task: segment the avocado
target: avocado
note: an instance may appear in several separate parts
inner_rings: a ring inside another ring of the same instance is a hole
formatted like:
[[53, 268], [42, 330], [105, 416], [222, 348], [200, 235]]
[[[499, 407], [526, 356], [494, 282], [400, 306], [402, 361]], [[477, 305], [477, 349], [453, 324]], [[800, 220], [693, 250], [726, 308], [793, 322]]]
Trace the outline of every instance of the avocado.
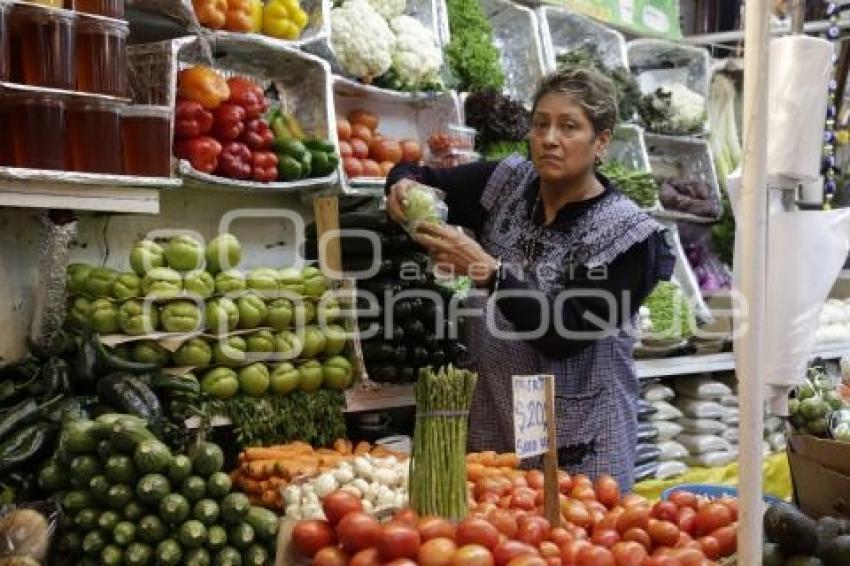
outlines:
[[824, 566], [845, 566], [850, 564], [850, 535], [842, 535], [834, 538], [823, 547], [819, 555], [823, 560]]
[[762, 566], [783, 566], [784, 559], [778, 547], [775, 543], [765, 543], [763, 546], [763, 551]]
[[810, 556], [814, 554], [818, 544], [817, 523], [800, 512], [794, 507], [785, 503], [777, 503], [768, 508], [764, 516], [764, 527], [767, 540], [778, 544], [780, 549], [785, 556], [801, 555]]
[[832, 517], [822, 517], [817, 522], [818, 547], [815, 555], [822, 557], [822, 550], [834, 539], [840, 535], [843, 534], [841, 522], [839, 520]]

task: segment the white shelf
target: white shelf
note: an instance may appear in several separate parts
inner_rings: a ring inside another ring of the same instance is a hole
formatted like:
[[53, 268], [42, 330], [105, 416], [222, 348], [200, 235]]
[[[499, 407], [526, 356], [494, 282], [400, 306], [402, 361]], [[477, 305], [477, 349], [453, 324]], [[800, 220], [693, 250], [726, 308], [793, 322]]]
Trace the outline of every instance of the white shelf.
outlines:
[[0, 207], [55, 209], [67, 209], [85, 211], [145, 214], [159, 214], [159, 189], [145, 188], [132, 188], [128, 187], [116, 188], [93, 185], [67, 184], [60, 184], [31, 181], [23, 182], [2, 180], [0, 184]]

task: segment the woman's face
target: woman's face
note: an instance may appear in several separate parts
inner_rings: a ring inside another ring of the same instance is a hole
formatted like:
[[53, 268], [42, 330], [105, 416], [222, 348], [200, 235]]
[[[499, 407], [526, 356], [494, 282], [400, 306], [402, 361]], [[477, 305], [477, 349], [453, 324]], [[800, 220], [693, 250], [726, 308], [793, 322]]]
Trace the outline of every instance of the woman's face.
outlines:
[[582, 107], [568, 94], [560, 92], [553, 92], [545, 95], [539, 100], [532, 117], [532, 127], [529, 136], [532, 160], [540, 177], [544, 181], [552, 183], [577, 180], [593, 168], [597, 155], [601, 155], [610, 140], [610, 132], [606, 130], [598, 135], [594, 133], [593, 126]]

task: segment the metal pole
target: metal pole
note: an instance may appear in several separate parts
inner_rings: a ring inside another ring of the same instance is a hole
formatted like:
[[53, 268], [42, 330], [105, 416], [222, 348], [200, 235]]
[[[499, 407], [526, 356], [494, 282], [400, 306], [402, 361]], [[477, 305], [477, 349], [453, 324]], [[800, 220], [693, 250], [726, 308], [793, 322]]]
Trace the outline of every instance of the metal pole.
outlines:
[[764, 345], [763, 334], [765, 314], [767, 231], [767, 192], [766, 149], [768, 104], [768, 53], [770, 0], [748, 0], [746, 4], [745, 23], [743, 131], [743, 169], [741, 203], [738, 219], [741, 258], [736, 258], [736, 263], [741, 269], [740, 285], [748, 306], [748, 331], [735, 338], [736, 367], [738, 371], [740, 412], [739, 475], [738, 563], [748, 565], [762, 564], [762, 454], [764, 397], [763, 368]]

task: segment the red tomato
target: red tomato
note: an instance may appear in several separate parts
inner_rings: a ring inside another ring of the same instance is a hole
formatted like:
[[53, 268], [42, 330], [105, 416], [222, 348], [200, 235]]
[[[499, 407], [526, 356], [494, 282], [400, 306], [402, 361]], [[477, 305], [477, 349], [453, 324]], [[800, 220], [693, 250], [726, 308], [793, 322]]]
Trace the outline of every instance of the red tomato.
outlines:
[[449, 538], [440, 537], [430, 539], [421, 546], [418, 553], [418, 561], [420, 566], [451, 566], [454, 554], [457, 548], [453, 540]]
[[342, 158], [349, 157], [353, 156], [353, 150], [351, 145], [348, 141], [340, 140], [339, 145], [339, 153]]
[[699, 536], [704, 536], [709, 534], [720, 528], [724, 527], [732, 523], [732, 513], [726, 505], [718, 502], [711, 502], [698, 510], [696, 520], [696, 534]]
[[363, 141], [368, 146], [372, 139], [373, 133], [371, 130], [362, 124], [352, 124], [352, 139], [359, 139]]
[[454, 539], [455, 535], [455, 528], [452, 523], [440, 517], [432, 516], [426, 516], [418, 520], [417, 527], [420, 533], [423, 542], [436, 538], [443, 538]]
[[550, 541], [542, 541], [539, 546], [540, 553], [543, 558], [555, 557], [556, 556], [560, 557], [560, 547], [556, 544]]
[[566, 495], [571, 491], [572, 487], [572, 479], [569, 473], [563, 470], [559, 470], [558, 475], [558, 488], [560, 493]]
[[470, 544], [461, 547], [455, 552], [451, 566], [494, 566], [493, 556], [488, 549], [482, 546], [474, 544]]
[[528, 483], [524, 475], [516, 475], [511, 478], [511, 483], [512, 487], [528, 487]]
[[724, 505], [728, 507], [732, 515], [732, 522], [737, 521], [738, 515], [738, 503], [737, 499], [732, 497], [725, 496], [717, 500]]
[[659, 546], [664, 546], [673, 547], [679, 541], [680, 531], [677, 525], [668, 521], [662, 520], [651, 522], [647, 531], [654, 545]]
[[511, 496], [511, 508], [521, 509], [529, 511], [534, 510], [536, 493], [531, 488], [517, 487], [513, 489]]
[[528, 544], [537, 547], [548, 537], [550, 528], [549, 523], [545, 518], [535, 515], [528, 515], [530, 516], [521, 517], [518, 521], [517, 539]]
[[363, 510], [360, 498], [346, 491], [338, 490], [327, 495], [322, 501], [322, 508], [327, 519], [333, 526], [337, 525], [343, 517], [350, 513], [359, 512]]
[[558, 557], [551, 557], [547, 559], [546, 558], [546, 562], [547, 566], [563, 566], [562, 558]]
[[653, 556], [644, 561], [643, 566], [682, 566], [678, 559], [672, 556]]
[[404, 139], [400, 141], [402, 152], [402, 161], [407, 162], [419, 162], [422, 157], [422, 152], [420, 144], [414, 140]]
[[710, 535], [717, 540], [719, 546], [721, 558], [734, 554], [737, 549], [737, 523], [732, 524], [718, 529]]
[[705, 557], [700, 550], [690, 548], [688, 549], [681, 549], [676, 552], [674, 556], [677, 558], [682, 566], [702, 566]]
[[389, 161], [395, 163], [402, 161], [402, 149], [398, 141], [389, 139], [381, 139], [377, 144], [374, 142], [370, 144], [370, 155], [378, 161]]
[[379, 122], [378, 116], [370, 111], [360, 108], [358, 108], [349, 113], [347, 117], [351, 124], [362, 124], [368, 128], [369, 130], [373, 132], [377, 129]]
[[597, 500], [610, 509], [619, 504], [621, 495], [618, 483], [611, 475], [603, 474], [595, 480], [594, 487]]
[[696, 519], [697, 513], [692, 507], [687, 506], [685, 507], [681, 507], [679, 511], [679, 516], [678, 525], [681, 530], [692, 535], [696, 533]]
[[534, 556], [538, 556], [539, 552], [536, 548], [524, 543], [514, 540], [507, 540], [497, 545], [493, 552], [495, 566], [505, 566], [516, 557], [528, 555]]
[[318, 551], [325, 547], [335, 544], [336, 540], [335, 534], [331, 525], [326, 521], [312, 520], [298, 522], [293, 530], [292, 535], [293, 543], [298, 553], [306, 557], [312, 558]]
[[312, 565], [315, 566], [346, 566], [348, 563], [348, 555], [342, 550], [335, 546], [329, 546], [321, 549], [314, 555]]
[[571, 566], [575, 564], [579, 553], [585, 548], [594, 546], [589, 541], [585, 540], [574, 540], [563, 545], [561, 549], [562, 557], [562, 561], [566, 564]]
[[703, 536], [696, 541], [700, 544], [700, 548], [705, 557], [710, 559], [715, 560], [721, 557], [719, 543], [717, 539], [711, 536]]
[[592, 487], [593, 484], [589, 477], [585, 474], [580, 473], [572, 476], [572, 481], [573, 485], [584, 485], [590, 487]]
[[488, 521], [501, 533], [511, 539], [516, 537], [518, 526], [517, 520], [513, 513], [507, 510], [501, 509], [497, 509], [488, 515]]
[[632, 541], [622, 541], [614, 545], [611, 550], [616, 566], [640, 566], [648, 556], [647, 550], [639, 543]]
[[352, 138], [350, 142], [352, 150], [353, 156], [359, 159], [365, 159], [369, 157], [369, 148], [367, 142], [361, 139], [357, 138]]
[[697, 511], [697, 499], [696, 495], [690, 492], [682, 490], [675, 490], [670, 494], [668, 499], [679, 508], [689, 507]]
[[503, 477], [485, 476], [477, 483], [474, 489], [474, 493], [477, 499], [484, 493], [489, 492], [495, 493], [501, 497], [507, 494], [510, 490], [512, 486], [511, 481]]
[[594, 544], [608, 548], [613, 547], [616, 543], [620, 541], [620, 535], [615, 529], [600, 529], [594, 528], [591, 539]]
[[381, 566], [380, 556], [377, 548], [368, 548], [370, 549], [365, 549], [358, 552], [354, 555], [348, 565], [349, 566]]
[[634, 493], [629, 493], [623, 497], [622, 502], [622, 506], [626, 508], [637, 506], [648, 506], [649, 504], [648, 500], [644, 497]]
[[624, 541], [630, 541], [635, 542], [644, 547], [648, 553], [652, 548], [652, 543], [651, 538], [647, 532], [639, 528], [630, 528], [623, 534], [622, 539]]
[[506, 495], [506, 496], [501, 497], [498, 504], [499, 507], [504, 509], [508, 509], [510, 508], [511, 500], [512, 499], [510, 495]]
[[679, 509], [676, 505], [669, 501], [658, 501], [652, 508], [651, 516], [657, 519], [671, 522], [678, 525]]
[[549, 540], [555, 543], [560, 547], [566, 542], [573, 539], [573, 536], [565, 528], [561, 527], [555, 527], [550, 531]]
[[498, 504], [501, 498], [497, 493], [488, 491], [482, 494], [478, 499], [478, 503], [487, 503]]
[[684, 548], [692, 546], [693, 540], [691, 536], [687, 533], [683, 531], [679, 531], [679, 537], [674, 546], [676, 548]]
[[611, 551], [603, 547], [590, 545], [581, 550], [576, 557], [576, 566], [616, 566]]
[[581, 527], [590, 527], [592, 524], [592, 518], [586, 506], [580, 501], [571, 498], [561, 505], [561, 512], [566, 520], [574, 525]]
[[396, 559], [386, 563], [384, 566], [417, 566], [418, 564], [417, 562], [406, 558], [399, 558], [401, 559]]
[[381, 177], [382, 173], [381, 169], [378, 163], [371, 159], [363, 159], [363, 175], [367, 177]]
[[400, 510], [394, 515], [392, 520], [395, 521], [407, 524], [411, 526], [416, 527], [418, 524], [419, 517], [415, 510], [409, 508], [405, 508]]
[[363, 175], [363, 164], [361, 159], [354, 157], [343, 157], [343, 168], [346, 175], [350, 178], [358, 177]]
[[542, 471], [536, 469], [532, 469], [527, 472], [525, 477], [528, 485], [530, 488], [538, 490], [543, 489], [545, 480], [545, 477]]
[[337, 116], [337, 128], [338, 138], [340, 141], [349, 140], [351, 136], [352, 131], [352, 127], [350, 123], [346, 118]]
[[455, 540], [459, 547], [473, 544], [477, 544], [489, 549], [494, 549], [499, 541], [499, 531], [491, 523], [484, 519], [469, 518], [460, 523], [456, 530]]
[[574, 485], [569, 495], [573, 498], [581, 500], [594, 501], [596, 500], [596, 493], [591, 485], [587, 485], [583, 483], [581, 484], [574, 484]]
[[605, 528], [616, 529], [617, 520], [626, 510], [622, 507], [618, 506], [605, 513], [605, 514], [601, 521], [597, 522], [594, 526], [594, 528]]
[[617, 530], [622, 533], [632, 528], [639, 528], [644, 530], [648, 530], [650, 509], [648, 506], [634, 506], [626, 509], [622, 515], [617, 519]]
[[342, 546], [347, 552], [355, 553], [364, 549], [377, 546], [381, 535], [381, 528], [379, 522], [372, 516], [366, 513], [361, 512], [357, 512], [346, 515], [337, 526], [337, 535]]
[[515, 558], [508, 563], [508, 566], [547, 566], [547, 561], [543, 558], [536, 556], [530, 556], [526, 555]]
[[398, 558], [417, 558], [421, 543], [421, 539], [418, 531], [409, 525], [393, 522], [382, 524], [378, 545], [378, 549], [382, 559], [388, 561]]

